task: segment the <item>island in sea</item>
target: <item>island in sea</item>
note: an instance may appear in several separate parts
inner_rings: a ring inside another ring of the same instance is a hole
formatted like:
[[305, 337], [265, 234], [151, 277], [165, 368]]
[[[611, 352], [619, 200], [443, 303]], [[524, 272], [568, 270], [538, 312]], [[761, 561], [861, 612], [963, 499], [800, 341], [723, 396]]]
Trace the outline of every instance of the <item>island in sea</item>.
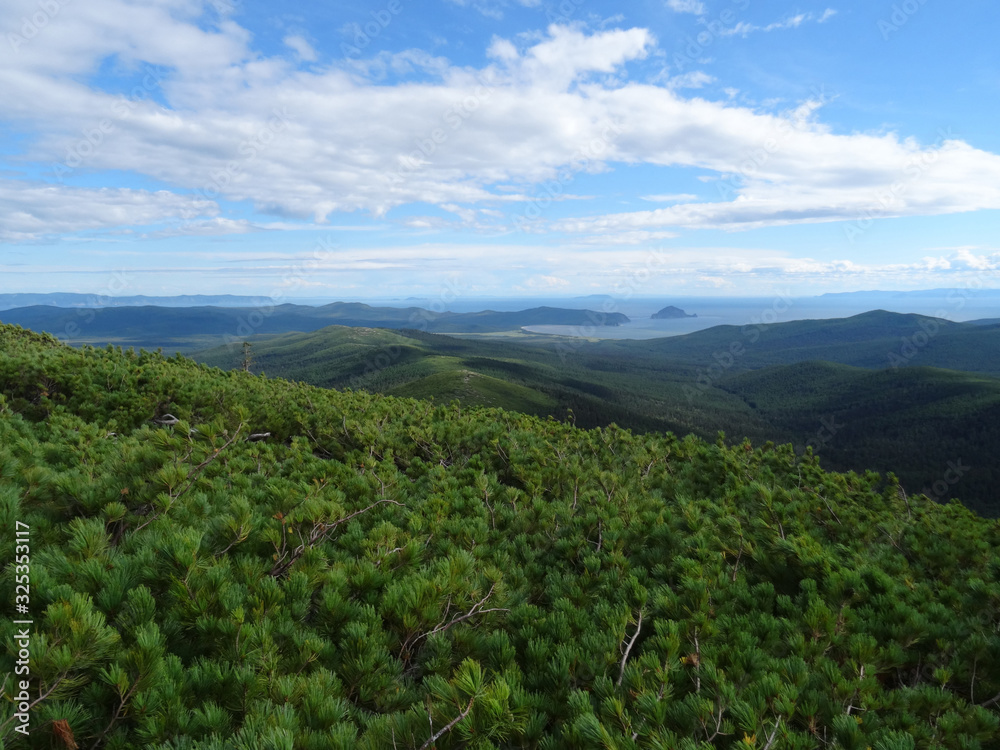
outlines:
[[691, 318], [696, 318], [698, 314], [689, 314], [677, 307], [672, 305], [663, 308], [651, 316], [652, 319], [668, 319]]

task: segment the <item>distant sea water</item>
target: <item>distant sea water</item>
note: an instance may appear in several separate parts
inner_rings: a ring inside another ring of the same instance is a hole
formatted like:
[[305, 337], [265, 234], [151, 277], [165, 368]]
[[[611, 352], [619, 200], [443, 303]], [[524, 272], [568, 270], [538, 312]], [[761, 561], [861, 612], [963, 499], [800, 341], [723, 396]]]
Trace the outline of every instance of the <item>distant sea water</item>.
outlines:
[[[889, 292], [792, 298], [786, 297], [694, 297], [672, 296], [620, 299], [599, 296], [564, 298], [543, 297], [531, 298], [456, 298], [446, 305], [422, 298], [364, 299], [365, 304], [398, 307], [416, 306], [438, 311], [471, 312], [484, 310], [513, 311], [543, 306], [624, 313], [632, 322], [616, 327], [543, 325], [524, 328], [529, 332], [610, 339], [650, 339], [686, 334], [720, 325], [767, 324], [797, 320], [843, 318], [878, 309], [902, 313], [917, 313], [958, 322], [988, 318], [1000, 318], [1000, 294], [955, 293], [900, 295]], [[650, 317], [670, 304], [698, 317], [660, 320], [655, 320]]]

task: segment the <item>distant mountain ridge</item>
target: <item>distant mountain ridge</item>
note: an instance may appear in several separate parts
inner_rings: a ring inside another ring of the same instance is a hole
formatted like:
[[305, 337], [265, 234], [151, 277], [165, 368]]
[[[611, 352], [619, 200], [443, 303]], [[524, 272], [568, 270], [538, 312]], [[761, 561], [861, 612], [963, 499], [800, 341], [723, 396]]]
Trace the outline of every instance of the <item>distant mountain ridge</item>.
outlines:
[[64, 308], [89, 308], [151, 306], [173, 307], [216, 306], [230, 307], [275, 304], [269, 296], [221, 295], [197, 295], [155, 296], [137, 295], [120, 297], [94, 294], [66, 293], [8, 293], [0, 295], [0, 310], [42, 305]]
[[818, 298], [844, 298], [853, 297], [862, 298], [877, 297], [899, 299], [919, 299], [954, 296], [969, 297], [983, 297], [1000, 299], [1000, 289], [986, 288], [981, 289], [969, 288], [939, 288], [935, 289], [897, 291], [889, 290], [866, 290], [847, 292], [832, 292], [818, 295]]
[[714, 355], [733, 360], [726, 369], [744, 370], [811, 360], [821, 360], [868, 368], [896, 367], [906, 365], [921, 365], [1000, 375], [1000, 326], [990, 321], [955, 322], [922, 315], [875, 310], [847, 318], [793, 321], [768, 325], [719, 326], [685, 335], [643, 342], [650, 352], [677, 360], [712, 364]]
[[[50, 333], [72, 343], [115, 343], [148, 348], [175, 346], [185, 337], [245, 337], [256, 334], [314, 331], [330, 325], [400, 329], [407, 328], [440, 333], [481, 333], [511, 331], [528, 325], [617, 326], [630, 321], [624, 314], [542, 307], [513, 312], [484, 311], [472, 313], [435, 312], [417, 307], [398, 308], [374, 307], [361, 303], [338, 302], [318, 307], [290, 304], [249, 307], [165, 307], [153, 306], [70, 309], [47, 306], [33, 306], [0, 312], [0, 320], [36, 331]], [[198, 346], [209, 346], [210, 342], [200, 341]]]

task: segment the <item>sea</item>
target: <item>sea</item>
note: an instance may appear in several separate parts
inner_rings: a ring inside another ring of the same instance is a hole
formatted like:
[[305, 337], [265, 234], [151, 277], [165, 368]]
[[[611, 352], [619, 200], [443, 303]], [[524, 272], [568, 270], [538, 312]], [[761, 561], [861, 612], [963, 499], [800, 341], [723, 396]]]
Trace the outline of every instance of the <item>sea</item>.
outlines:
[[[352, 300], [375, 306], [400, 307], [422, 307], [433, 311], [472, 312], [485, 310], [514, 311], [544, 306], [591, 310], [597, 313], [624, 313], [630, 322], [615, 327], [595, 325], [577, 326], [544, 325], [525, 327], [527, 332], [607, 339], [653, 339], [685, 334], [721, 325], [769, 324], [796, 320], [843, 318], [878, 309], [901, 313], [915, 313], [958, 322], [987, 319], [1000, 319], [1000, 289], [941, 289], [912, 292], [857, 292], [806, 297], [729, 297], [669, 296], [620, 298], [604, 295], [577, 297], [457, 297], [445, 301], [419, 297], [371, 298]], [[673, 306], [698, 317], [668, 319], [652, 319], [653, 314], [667, 306]], [[332, 300], [294, 300], [301, 303], [320, 304]]]

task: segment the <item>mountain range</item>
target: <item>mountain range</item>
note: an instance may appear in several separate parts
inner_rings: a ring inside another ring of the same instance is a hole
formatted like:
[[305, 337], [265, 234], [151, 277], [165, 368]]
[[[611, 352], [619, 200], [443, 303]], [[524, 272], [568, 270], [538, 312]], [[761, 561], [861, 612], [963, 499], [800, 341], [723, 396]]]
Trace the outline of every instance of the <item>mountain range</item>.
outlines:
[[0, 315], [0, 321], [51, 334], [71, 343], [117, 343], [136, 347], [155, 348], [161, 347], [185, 351], [218, 343], [245, 338], [254, 334], [314, 331], [329, 325], [406, 328], [442, 333], [507, 331], [530, 325], [617, 326], [629, 321], [622, 313], [542, 307], [512, 312], [486, 310], [472, 313], [437, 312], [417, 307], [375, 307], [360, 303], [337, 302], [319, 307], [291, 304], [232, 307], [204, 306], [168, 308], [153, 306], [70, 309], [39, 305], [7, 310]]

